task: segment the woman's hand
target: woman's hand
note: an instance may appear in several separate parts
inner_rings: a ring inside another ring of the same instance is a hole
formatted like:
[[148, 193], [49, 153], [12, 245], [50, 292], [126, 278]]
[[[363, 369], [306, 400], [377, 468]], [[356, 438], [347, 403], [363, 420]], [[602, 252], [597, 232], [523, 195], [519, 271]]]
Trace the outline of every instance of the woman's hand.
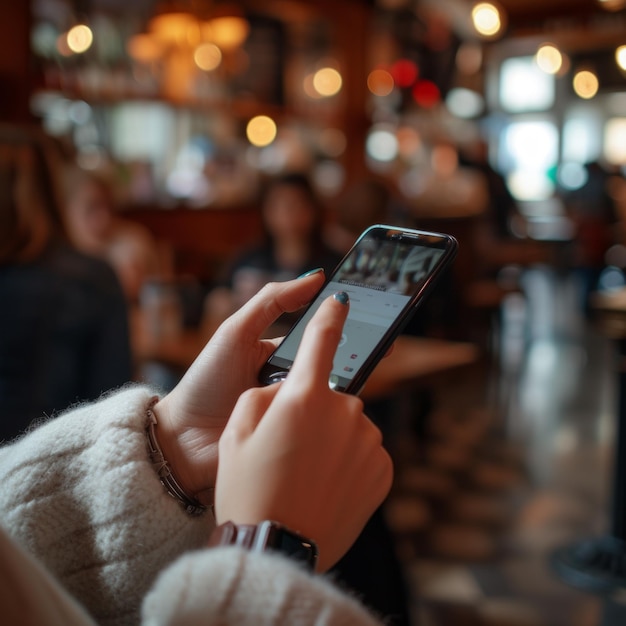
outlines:
[[218, 441], [241, 392], [258, 385], [258, 372], [280, 340], [264, 340], [260, 337], [282, 313], [296, 311], [308, 303], [323, 283], [324, 274], [320, 271], [293, 281], [268, 284], [260, 292], [220, 326], [196, 360], [176, 387], [153, 407], [158, 421], [156, 435], [164, 454], [181, 486], [206, 504], [211, 498], [217, 470]]
[[328, 383], [334, 356], [349, 307], [332, 297], [325, 301], [308, 325], [292, 368], [285, 382], [262, 388], [250, 389], [241, 396], [219, 443], [220, 458], [216, 488], [215, 510], [218, 523], [229, 522], [252, 524], [268, 519], [277, 521], [317, 542], [320, 555], [318, 570], [324, 571], [334, 564], [350, 547], [375, 509], [388, 494], [392, 478], [392, 463], [382, 444], [381, 432], [363, 413], [363, 404], [359, 398], [331, 390]]

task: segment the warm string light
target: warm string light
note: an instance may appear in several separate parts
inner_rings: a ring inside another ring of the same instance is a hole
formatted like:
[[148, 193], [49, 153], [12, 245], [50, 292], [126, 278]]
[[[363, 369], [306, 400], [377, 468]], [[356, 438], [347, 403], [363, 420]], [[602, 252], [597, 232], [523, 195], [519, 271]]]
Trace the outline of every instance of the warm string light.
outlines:
[[241, 14], [220, 14], [207, 21], [202, 21], [190, 13], [181, 11], [157, 14], [150, 20], [147, 33], [140, 33], [130, 38], [127, 43], [127, 51], [132, 58], [139, 62], [148, 63], [162, 58], [166, 58], [169, 52], [187, 50], [196, 66], [203, 71], [211, 72], [221, 65], [225, 53], [232, 54], [243, 44], [249, 33], [250, 27], [248, 22]]
[[342, 84], [342, 78], [340, 73], [336, 69], [329, 67], [325, 67], [316, 71], [313, 76], [312, 83], [315, 90], [321, 97], [330, 97], [336, 95], [341, 90]]
[[615, 54], [615, 58], [618, 65], [622, 70], [626, 71], [626, 45], [621, 45], [616, 49]]
[[372, 94], [380, 97], [384, 97], [392, 93], [395, 83], [392, 74], [386, 70], [378, 68], [371, 71], [367, 78], [367, 83], [368, 89]]
[[499, 8], [494, 4], [490, 2], [481, 2], [473, 6], [471, 14], [473, 24], [475, 29], [481, 36], [489, 38], [495, 37], [501, 32], [503, 25], [503, 15]]
[[250, 143], [257, 147], [264, 147], [269, 145], [275, 140], [277, 133], [277, 126], [273, 119], [268, 116], [260, 115], [252, 118], [248, 123], [246, 129], [246, 135]]
[[553, 44], [543, 44], [537, 51], [535, 58], [538, 66], [545, 72], [549, 74], [557, 74], [560, 70], [563, 64], [563, 58], [561, 53]]
[[202, 43], [195, 49], [194, 56], [194, 60], [197, 66], [202, 70], [207, 71], [211, 71], [217, 68], [220, 64], [222, 60], [222, 53], [219, 47], [213, 43]]
[[71, 28], [65, 33], [57, 37], [56, 44], [56, 49], [59, 54], [64, 57], [69, 57], [75, 54], [83, 54], [90, 48], [93, 42], [93, 32], [86, 24], [77, 24]]
[[79, 54], [86, 52], [91, 47], [93, 40], [93, 34], [90, 28], [84, 24], [78, 24], [70, 29], [67, 34], [67, 45], [72, 52]]
[[305, 76], [302, 83], [302, 87], [305, 94], [310, 98], [314, 100], [333, 97], [339, 93], [343, 85], [343, 78], [339, 70], [329, 65], [325, 65], [315, 71]]
[[580, 70], [575, 75], [573, 79], [573, 87], [576, 94], [583, 99], [591, 99], [597, 94], [599, 87], [599, 82], [597, 77], [591, 70]]

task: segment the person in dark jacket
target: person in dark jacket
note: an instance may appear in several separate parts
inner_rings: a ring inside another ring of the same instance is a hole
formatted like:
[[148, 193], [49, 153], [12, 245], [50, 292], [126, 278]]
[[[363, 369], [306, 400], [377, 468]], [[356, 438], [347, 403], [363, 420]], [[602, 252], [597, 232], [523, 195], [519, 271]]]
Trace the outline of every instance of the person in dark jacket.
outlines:
[[33, 419], [51, 414], [79, 401], [96, 399], [104, 392], [128, 381], [132, 378], [131, 356], [126, 302], [120, 285], [111, 267], [104, 262], [78, 252], [67, 241], [63, 228], [53, 172], [52, 151], [45, 137], [36, 130], [17, 127], [0, 127], [0, 440], [9, 440], [25, 431]]

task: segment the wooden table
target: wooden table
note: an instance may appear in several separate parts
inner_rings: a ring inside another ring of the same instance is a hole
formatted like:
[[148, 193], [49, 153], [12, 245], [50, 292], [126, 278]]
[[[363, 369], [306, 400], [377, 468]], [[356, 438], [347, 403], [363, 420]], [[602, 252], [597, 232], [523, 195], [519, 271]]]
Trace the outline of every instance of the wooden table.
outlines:
[[583, 540], [557, 550], [552, 557], [552, 562], [558, 574], [568, 583], [587, 590], [606, 594], [623, 593], [626, 586], [626, 290], [613, 293], [597, 294], [592, 298], [592, 305], [602, 331], [615, 341], [619, 357], [619, 365], [617, 369], [618, 383], [618, 403], [610, 519], [610, 529], [606, 535]]
[[[362, 392], [361, 396], [368, 401], [381, 399], [412, 388], [417, 384], [426, 385], [434, 381], [435, 377], [473, 363], [479, 358], [479, 349], [472, 344], [408, 336], [399, 336], [390, 355], [382, 360], [371, 375]], [[151, 333], [145, 319], [137, 312], [132, 319], [132, 342], [136, 363], [155, 361], [182, 371], [186, 370], [193, 362], [210, 338], [211, 332], [207, 330], [185, 329], [175, 332]]]
[[479, 357], [479, 350], [474, 344], [408, 336], [401, 336], [395, 341], [392, 353], [380, 362], [365, 385], [361, 394], [364, 400], [370, 401], [394, 395], [403, 391], [413, 389], [418, 385], [425, 386], [434, 382], [441, 376], [475, 363]]

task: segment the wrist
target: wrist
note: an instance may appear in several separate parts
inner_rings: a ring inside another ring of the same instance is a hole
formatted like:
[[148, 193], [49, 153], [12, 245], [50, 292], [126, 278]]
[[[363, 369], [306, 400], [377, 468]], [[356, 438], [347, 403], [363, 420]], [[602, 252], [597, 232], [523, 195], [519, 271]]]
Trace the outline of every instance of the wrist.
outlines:
[[315, 570], [317, 564], [318, 554], [317, 546], [314, 541], [297, 533], [276, 521], [267, 520], [254, 524], [236, 524], [230, 521], [223, 523], [214, 529], [209, 540], [209, 547], [234, 545], [242, 547], [252, 552], [276, 552], [308, 566], [311, 570]]
[[150, 458], [160, 480], [167, 492], [179, 502], [190, 515], [201, 515], [212, 502], [213, 490], [204, 489], [202, 495], [195, 489], [195, 485], [176, 436], [168, 427], [171, 423], [165, 417], [166, 413], [161, 405], [161, 410], [155, 410], [160, 402], [156, 402], [147, 409], [146, 441]]

